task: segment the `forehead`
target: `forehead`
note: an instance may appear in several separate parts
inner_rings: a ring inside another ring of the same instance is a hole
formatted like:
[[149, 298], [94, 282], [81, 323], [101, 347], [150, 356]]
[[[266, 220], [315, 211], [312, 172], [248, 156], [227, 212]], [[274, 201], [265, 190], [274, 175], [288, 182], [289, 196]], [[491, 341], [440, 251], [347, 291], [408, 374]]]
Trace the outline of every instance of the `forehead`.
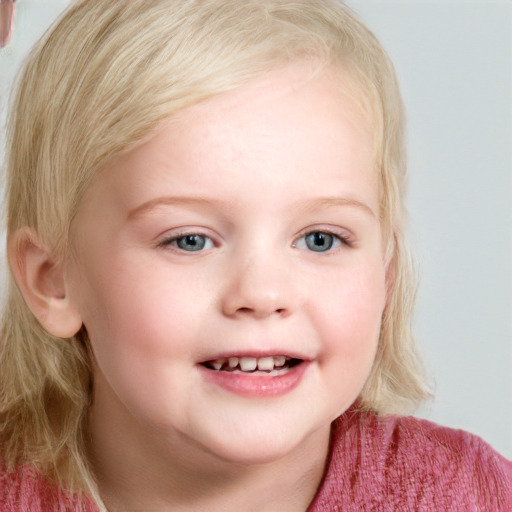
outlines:
[[304, 180], [304, 186], [316, 185], [322, 195], [327, 196], [329, 191], [321, 191], [317, 178], [336, 179], [351, 168], [366, 170], [359, 180], [375, 190], [375, 170], [373, 148], [372, 120], [360, 90], [351, 76], [338, 69], [314, 66], [307, 62], [289, 66], [267, 73], [232, 91], [218, 95], [180, 111], [162, 124], [154, 137], [145, 143], [120, 157], [104, 169], [102, 181], [110, 182], [109, 190], [127, 196], [137, 194], [131, 202], [142, 199], [139, 187], [129, 187], [132, 182], [145, 183], [148, 196], [157, 194], [161, 183], [167, 182], [171, 188], [181, 194], [194, 194], [194, 188], [211, 189], [221, 194], [223, 184], [232, 188], [239, 180], [244, 188], [268, 186], [274, 188], [276, 184], [295, 178]]
[[[297, 112], [296, 116], [289, 112], [289, 121], [292, 122], [302, 115], [304, 122], [321, 116], [313, 107], [327, 106], [342, 122], [350, 124], [351, 129], [364, 132], [367, 137], [373, 140], [377, 117], [373, 99], [367, 89], [357, 77], [344, 66], [329, 65], [322, 61], [312, 60], [292, 63], [270, 71], [254, 78], [244, 85], [226, 93], [219, 94], [180, 111], [172, 116], [169, 122], [187, 125], [195, 123], [199, 126], [207, 121], [212, 124], [218, 124], [220, 129], [225, 117], [229, 116], [232, 122], [236, 116], [236, 111], [243, 107], [254, 106], [253, 115], [255, 122], [265, 122], [267, 114], [272, 114], [272, 104], [281, 108], [288, 103], [293, 108], [290, 100], [315, 96], [310, 105], [310, 110]], [[246, 124], [244, 128], [249, 128]]]

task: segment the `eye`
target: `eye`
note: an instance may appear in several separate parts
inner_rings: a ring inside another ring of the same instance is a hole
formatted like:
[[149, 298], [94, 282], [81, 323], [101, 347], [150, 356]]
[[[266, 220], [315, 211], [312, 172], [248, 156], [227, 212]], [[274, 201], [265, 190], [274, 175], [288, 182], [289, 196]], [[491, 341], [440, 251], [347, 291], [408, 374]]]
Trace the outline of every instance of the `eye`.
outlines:
[[214, 247], [213, 241], [208, 237], [204, 235], [192, 233], [185, 234], [167, 238], [158, 244], [160, 247], [171, 246], [186, 252], [197, 252]]
[[302, 249], [307, 249], [316, 252], [327, 252], [333, 249], [340, 247], [343, 243], [347, 243], [342, 238], [332, 233], [323, 231], [315, 231], [308, 233], [299, 239], [293, 246]]
[[333, 235], [329, 233], [319, 232], [314, 232], [306, 235], [305, 240], [306, 246], [311, 250], [317, 252], [322, 252], [329, 251], [338, 242], [337, 246], [341, 245], [339, 243], [339, 239]]

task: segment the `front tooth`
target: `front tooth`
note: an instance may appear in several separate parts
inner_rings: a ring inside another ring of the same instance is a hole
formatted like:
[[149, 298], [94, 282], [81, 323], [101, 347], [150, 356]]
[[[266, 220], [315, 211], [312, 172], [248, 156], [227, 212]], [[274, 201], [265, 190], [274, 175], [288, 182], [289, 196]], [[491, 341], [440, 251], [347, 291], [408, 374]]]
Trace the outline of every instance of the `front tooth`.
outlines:
[[263, 358], [259, 358], [257, 362], [258, 370], [263, 371], [270, 371], [274, 369], [274, 358], [272, 357], [261, 357]]
[[232, 369], [237, 367], [239, 363], [239, 358], [237, 357], [230, 357], [228, 360], [229, 367], [232, 368]]
[[257, 359], [253, 357], [241, 357], [239, 360], [239, 364], [242, 371], [252, 371], [256, 369], [257, 365]]
[[284, 365], [286, 361], [286, 357], [284, 356], [274, 356], [273, 358], [275, 367], [279, 367], [284, 366]]

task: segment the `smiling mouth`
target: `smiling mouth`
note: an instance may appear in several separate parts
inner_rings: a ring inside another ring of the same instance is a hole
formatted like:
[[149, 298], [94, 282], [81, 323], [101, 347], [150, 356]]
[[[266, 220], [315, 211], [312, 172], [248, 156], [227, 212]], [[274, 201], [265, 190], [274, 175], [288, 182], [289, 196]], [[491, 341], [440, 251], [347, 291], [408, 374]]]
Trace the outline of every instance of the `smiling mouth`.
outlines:
[[277, 356], [253, 357], [233, 357], [210, 360], [200, 364], [207, 368], [219, 372], [244, 373], [264, 373], [272, 375], [279, 375], [287, 372], [301, 363], [303, 359], [292, 358], [282, 355]]

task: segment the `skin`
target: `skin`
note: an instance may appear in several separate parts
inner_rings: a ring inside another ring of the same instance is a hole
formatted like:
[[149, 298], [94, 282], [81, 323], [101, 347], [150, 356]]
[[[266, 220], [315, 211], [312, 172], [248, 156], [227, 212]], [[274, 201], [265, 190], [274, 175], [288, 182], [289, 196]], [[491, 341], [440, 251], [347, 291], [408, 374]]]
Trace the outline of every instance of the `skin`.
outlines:
[[6, 46], [11, 38], [13, 27], [15, 6], [14, 1], [0, 0], [0, 47]]
[[[331, 422], [354, 402], [368, 377], [375, 355], [386, 294], [381, 228], [378, 215], [378, 190], [370, 120], [359, 111], [340, 73], [327, 69], [310, 78], [311, 66], [303, 63], [272, 72], [235, 91], [220, 95], [187, 109], [165, 122], [153, 139], [109, 164], [87, 191], [73, 225], [75, 256], [65, 269], [66, 300], [89, 333], [94, 360], [94, 401], [90, 417], [91, 457], [108, 510], [304, 511], [315, 495], [325, 467]], [[231, 354], [293, 355], [305, 361], [303, 374], [295, 388], [279, 396], [249, 397], [219, 387], [201, 363]], [[332, 233], [333, 248], [315, 252], [307, 245], [307, 234]], [[198, 252], [178, 247], [184, 234], [201, 235], [206, 247]]]

